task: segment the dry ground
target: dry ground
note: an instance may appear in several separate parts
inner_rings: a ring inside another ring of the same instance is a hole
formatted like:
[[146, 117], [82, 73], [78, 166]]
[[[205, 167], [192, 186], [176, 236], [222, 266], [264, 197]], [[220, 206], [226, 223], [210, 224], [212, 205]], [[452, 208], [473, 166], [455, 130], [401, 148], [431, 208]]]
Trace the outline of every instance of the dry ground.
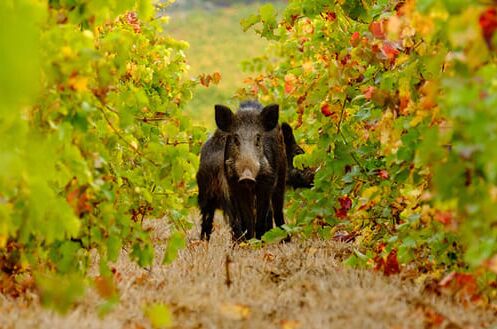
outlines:
[[[141, 269], [127, 259], [124, 252], [116, 267], [122, 278], [119, 284], [122, 301], [117, 308], [101, 320], [97, 315], [98, 298], [94, 292], [89, 292], [84, 300], [64, 317], [39, 307], [34, 296], [34, 302], [13, 301], [0, 296], [0, 328], [149, 328], [150, 324], [143, 314], [144, 305], [155, 302], [168, 304], [174, 316], [174, 328], [286, 328], [435, 328], [432, 323], [441, 322], [436, 328], [490, 328], [497, 323], [497, 318], [490, 313], [456, 304], [442, 297], [423, 294], [418, 287], [394, 277], [387, 278], [380, 274], [344, 268], [340, 262], [350, 251], [350, 246], [329, 241], [294, 241], [288, 244], [272, 245], [257, 249], [246, 247], [231, 247], [228, 231], [224, 228], [218, 228], [210, 243], [191, 242], [172, 265], [162, 266], [158, 263], [165, 244], [164, 238], [168, 229], [156, 223], [154, 230], [158, 253], [157, 264], [149, 271]], [[226, 260], [228, 256], [232, 260], [229, 264], [230, 288], [226, 283]]]

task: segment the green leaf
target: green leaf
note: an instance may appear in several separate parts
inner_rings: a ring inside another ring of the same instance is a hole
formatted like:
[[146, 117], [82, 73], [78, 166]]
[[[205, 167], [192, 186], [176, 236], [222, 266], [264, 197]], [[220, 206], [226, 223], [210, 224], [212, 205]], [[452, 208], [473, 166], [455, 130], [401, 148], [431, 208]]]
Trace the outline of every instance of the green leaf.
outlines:
[[250, 28], [261, 21], [261, 17], [262, 16], [253, 14], [245, 18], [240, 21], [240, 25], [241, 25], [244, 32], [248, 31], [249, 27]]
[[185, 237], [183, 233], [179, 231], [175, 231], [177, 232], [172, 233], [168, 241], [164, 256], [162, 263], [165, 264], [169, 264], [173, 262], [177, 257], [179, 251], [185, 247], [186, 245]]
[[267, 232], [263, 235], [261, 239], [263, 242], [272, 244], [281, 242], [283, 240], [288, 237], [288, 233], [284, 230], [278, 227], [276, 227]]
[[86, 285], [85, 281], [81, 275], [77, 274], [64, 275], [48, 274], [38, 274], [36, 277], [36, 283], [40, 293], [41, 299], [41, 303], [45, 306], [52, 308], [63, 314], [68, 312], [73, 304], [78, 300], [83, 297]]
[[262, 20], [263, 21], [268, 23], [276, 21], [277, 13], [276, 9], [274, 7], [271, 3], [269, 3], [262, 5], [259, 9], [259, 13]]

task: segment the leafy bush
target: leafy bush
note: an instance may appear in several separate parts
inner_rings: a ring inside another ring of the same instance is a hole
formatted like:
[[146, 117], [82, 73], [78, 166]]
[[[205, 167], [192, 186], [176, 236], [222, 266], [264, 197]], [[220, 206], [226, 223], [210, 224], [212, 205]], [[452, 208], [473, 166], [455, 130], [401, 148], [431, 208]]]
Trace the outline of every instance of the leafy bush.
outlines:
[[307, 142], [308, 153], [295, 159], [295, 166], [307, 165], [317, 168], [315, 186], [312, 190], [295, 193], [289, 200], [288, 217], [297, 219], [289, 229], [307, 234], [317, 233], [340, 240], [356, 240], [359, 247], [347, 261], [350, 265], [373, 267], [388, 274], [400, 271], [399, 262], [417, 273], [430, 273], [430, 277], [440, 279], [446, 273], [454, 271], [441, 285], [456, 281], [467, 288], [469, 297], [476, 298], [475, 279], [487, 283], [484, 288], [489, 290], [497, 271], [497, 230], [495, 219], [497, 158], [494, 141], [497, 137], [495, 110], [497, 106], [496, 85], [496, 8], [459, 1], [338, 1], [295, 0], [290, 2], [281, 15], [269, 4], [262, 6], [259, 12], [241, 21], [245, 30], [253, 27], [263, 36], [274, 41], [271, 53], [246, 63], [246, 69], [254, 73], [248, 87], [239, 92], [239, 97], [260, 97], [264, 102], [279, 102], [286, 113], [282, 115], [297, 127], [296, 134]]
[[[65, 299], [74, 300], [74, 286], [82, 285], [81, 276], [88, 269], [90, 249], [96, 249], [100, 257], [100, 272], [103, 277], [111, 275], [108, 261], [115, 261], [124, 246], [141, 266], [151, 265], [155, 252], [148, 233], [142, 226], [144, 218], [160, 218], [165, 216], [178, 228], [188, 227], [187, 215], [195, 186], [193, 178], [198, 164], [197, 153], [202, 129], [194, 129], [182, 113], [183, 104], [191, 98], [191, 91], [196, 82], [185, 78], [186, 66], [183, 51], [188, 44], [172, 39], [163, 33], [162, 27], [166, 19], [154, 17], [154, 8], [150, 1], [108, 1], [52, 0], [44, 4], [38, 1], [22, 0], [1, 2], [0, 45], [2, 49], [0, 56], [1, 169], [0, 174], [0, 263], [2, 267], [2, 280], [12, 279], [17, 284], [24, 272], [35, 273], [41, 292], [47, 291], [47, 303], [67, 304]], [[51, 285], [62, 289], [67, 286], [67, 293], [51, 297]], [[63, 274], [67, 284], [63, 284], [51, 274]]]

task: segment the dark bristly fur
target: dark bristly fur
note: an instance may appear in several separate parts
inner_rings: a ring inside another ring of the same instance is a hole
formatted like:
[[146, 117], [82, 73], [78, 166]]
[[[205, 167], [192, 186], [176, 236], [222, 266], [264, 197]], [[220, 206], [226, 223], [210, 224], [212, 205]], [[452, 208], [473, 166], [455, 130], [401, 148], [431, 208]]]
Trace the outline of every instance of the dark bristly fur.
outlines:
[[212, 222], [215, 209], [222, 209], [227, 216], [233, 231], [234, 239], [249, 239], [255, 236], [259, 238], [267, 231], [273, 227], [273, 214], [276, 225], [280, 226], [284, 224], [283, 207], [287, 162], [283, 137], [278, 121], [278, 105], [271, 105], [264, 108], [257, 102], [244, 102], [235, 115], [225, 106], [216, 106], [216, 121], [218, 128], [214, 134], [202, 147], [200, 165], [197, 175], [197, 180], [199, 188], [199, 204], [202, 215], [202, 239], [209, 239], [212, 229]]
[[294, 136], [292, 128], [286, 123], [282, 123], [281, 126], [282, 131], [286, 150], [287, 162], [287, 186], [290, 186], [294, 188], [311, 188], [313, 185], [314, 176], [315, 174], [313, 169], [309, 168], [303, 168], [302, 170], [295, 168], [293, 164], [293, 160], [296, 155], [303, 154], [304, 150], [297, 144]]

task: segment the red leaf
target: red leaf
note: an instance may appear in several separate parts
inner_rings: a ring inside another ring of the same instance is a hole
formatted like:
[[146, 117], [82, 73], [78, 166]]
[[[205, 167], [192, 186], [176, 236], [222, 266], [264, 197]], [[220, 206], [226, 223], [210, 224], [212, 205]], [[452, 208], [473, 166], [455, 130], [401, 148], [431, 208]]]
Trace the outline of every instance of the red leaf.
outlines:
[[374, 92], [375, 91], [375, 87], [371, 86], [369, 86], [364, 92], [363, 90], [363, 94], [367, 100], [371, 100]]
[[372, 33], [374, 37], [380, 39], [384, 39], [385, 37], [385, 32], [384, 21], [374, 21], [376, 22], [372, 22], [369, 27], [370, 32]]
[[399, 50], [394, 47], [389, 43], [385, 43], [384, 45], [383, 43], [382, 51], [385, 56], [390, 60], [395, 59], [396, 57], [400, 52]]
[[340, 61], [343, 66], [344, 64], [344, 66], [348, 64], [351, 58], [351, 56], [352, 55], [348, 54], [346, 55], [342, 58], [341, 59]]
[[377, 271], [381, 270], [385, 265], [385, 259], [380, 255], [376, 255], [373, 260], [375, 264], [374, 270]]
[[346, 210], [342, 208], [338, 209], [335, 209], [335, 213], [336, 217], [340, 219], [344, 219], [347, 218], [347, 210]]
[[391, 275], [400, 273], [400, 268], [397, 257], [397, 251], [398, 250], [394, 249], [388, 254], [384, 267], [384, 275], [388, 276]]
[[437, 328], [439, 327], [445, 322], [446, 318], [441, 314], [432, 308], [427, 308], [427, 306], [424, 310], [425, 319], [426, 323], [429, 327], [427, 328]]
[[221, 78], [221, 74], [218, 72], [214, 72], [212, 75], [212, 79], [213, 83], [217, 85], [220, 82]]
[[285, 90], [286, 93], [289, 94], [294, 90], [294, 87], [292, 83], [287, 81], [284, 86]]
[[321, 113], [326, 117], [328, 117], [332, 115], [334, 113], [332, 113], [330, 105], [328, 103], [324, 103], [321, 107]]
[[445, 225], [445, 226], [449, 226], [452, 222], [453, 216], [452, 218], [452, 213], [449, 211], [437, 211], [435, 214], [434, 219], [439, 222]]
[[125, 19], [128, 24], [133, 27], [133, 29], [136, 33], [140, 33], [141, 32], [141, 28], [140, 23], [137, 16], [136, 12], [130, 11], [132, 12], [128, 12], [125, 16]]
[[326, 13], [321, 13], [321, 16], [328, 21], [332, 22], [333, 21], [336, 19], [336, 13], [332, 12], [324, 12]]
[[386, 180], [387, 179], [389, 178], [389, 173], [385, 170], [379, 170], [377, 174], [378, 176], [379, 177]]
[[284, 78], [285, 83], [284, 86], [285, 92], [288, 94], [292, 93], [295, 89], [295, 85], [294, 85], [297, 80], [294, 74], [287, 74]]
[[354, 47], [355, 47], [359, 44], [360, 40], [360, 36], [359, 31], [358, 33], [357, 31], [353, 33], [350, 40], [350, 44]]
[[400, 99], [399, 108], [401, 112], [407, 108], [409, 104], [410, 100], [411, 99], [407, 96], [401, 96]]
[[68, 192], [66, 198], [67, 201], [74, 210], [78, 216], [82, 216], [83, 214], [91, 212], [92, 208], [90, 201], [90, 197], [87, 190], [88, 186], [85, 185], [80, 187], [76, 187]]
[[477, 294], [478, 288], [476, 280], [474, 276], [470, 274], [463, 273], [451, 272], [440, 281], [439, 284], [440, 287], [448, 289], [454, 293], [457, 293], [460, 297], [467, 298], [473, 301], [478, 300], [480, 296]]
[[479, 24], [482, 30], [482, 33], [486, 41], [490, 48], [492, 38], [494, 33], [497, 28], [497, 9], [493, 7], [486, 9], [480, 16], [479, 19]]
[[346, 195], [344, 196], [339, 198], [339, 202], [341, 206], [341, 208], [345, 209], [347, 211], [351, 209], [352, 205], [352, 200]]
[[338, 200], [340, 204], [340, 209], [335, 209], [335, 213], [336, 217], [340, 219], [344, 219], [347, 217], [348, 213], [352, 206], [352, 200], [346, 195], [341, 197]]

